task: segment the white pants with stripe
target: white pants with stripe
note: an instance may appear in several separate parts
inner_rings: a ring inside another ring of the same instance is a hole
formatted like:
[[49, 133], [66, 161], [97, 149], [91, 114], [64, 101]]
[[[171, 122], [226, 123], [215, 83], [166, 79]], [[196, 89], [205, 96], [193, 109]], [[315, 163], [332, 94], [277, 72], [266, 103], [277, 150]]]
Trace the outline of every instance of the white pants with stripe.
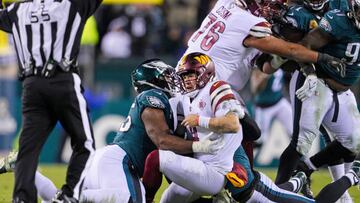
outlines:
[[274, 202], [279, 203], [313, 203], [316, 201], [315, 200], [307, 198], [301, 195], [288, 191], [282, 189], [275, 185], [273, 181], [264, 174], [260, 172], [260, 179], [258, 183], [256, 184], [255, 189], [251, 197], [247, 202], [248, 203], [270, 203]]
[[275, 119], [279, 121], [286, 130], [286, 132], [290, 137], [292, 134], [293, 126], [292, 111], [290, 103], [284, 98], [282, 98], [282, 99], [272, 106], [266, 107], [267, 108], [257, 107], [255, 109], [255, 120], [257, 124], [258, 124], [261, 131], [261, 136], [259, 139], [260, 142], [265, 142], [268, 138], [271, 128], [272, 121]]
[[223, 171], [219, 171], [215, 168], [199, 160], [192, 158], [176, 154], [170, 151], [159, 150], [160, 166], [160, 171], [171, 180], [173, 181], [165, 191], [162, 195], [160, 203], [166, 203], [164, 202], [172, 203], [181, 203], [194, 201], [203, 195], [214, 195], [220, 192], [225, 184], [225, 177]]
[[128, 203], [131, 197], [133, 203], [134, 202], [145, 203], [145, 190], [143, 185], [139, 178], [134, 177], [131, 173], [128, 164], [127, 166], [128, 157], [123, 149], [116, 145], [110, 145], [97, 150], [87, 166], [84, 172], [85, 175], [82, 184], [80, 187], [80, 202], [86, 200], [96, 203], [109, 202], [124, 203]]
[[300, 116], [299, 120], [295, 120], [294, 133], [298, 127], [298, 135], [293, 135], [292, 144], [296, 144], [296, 150], [303, 155], [307, 155], [313, 141], [320, 133], [319, 129], [321, 124], [323, 124], [327, 131], [346, 148], [352, 151], [356, 151], [360, 143], [360, 117], [355, 97], [352, 91], [350, 90], [343, 92], [337, 94], [339, 104], [337, 112], [334, 98], [333, 97], [333, 91], [325, 84], [323, 80], [319, 79], [316, 90], [316, 94], [304, 101], [299, 109], [299, 102], [295, 100], [296, 82], [299, 73], [297, 70], [292, 77], [290, 85], [290, 96], [292, 100], [292, 104], [294, 109], [294, 119], [297, 119], [295, 113], [298, 112]]

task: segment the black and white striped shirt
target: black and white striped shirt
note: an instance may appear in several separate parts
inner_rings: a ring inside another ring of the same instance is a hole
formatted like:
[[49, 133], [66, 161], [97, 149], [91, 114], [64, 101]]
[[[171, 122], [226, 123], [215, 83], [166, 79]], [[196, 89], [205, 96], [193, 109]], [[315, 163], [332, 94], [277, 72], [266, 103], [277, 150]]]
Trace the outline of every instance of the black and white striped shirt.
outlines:
[[16, 49], [21, 69], [24, 69], [30, 66], [43, 67], [50, 58], [57, 62], [65, 61], [70, 63], [76, 61], [80, 45], [80, 41], [84, 25], [88, 17], [92, 15], [99, 6], [102, 0], [33, 0], [14, 3], [5, 9], [0, 11], [0, 29], [13, 34]]

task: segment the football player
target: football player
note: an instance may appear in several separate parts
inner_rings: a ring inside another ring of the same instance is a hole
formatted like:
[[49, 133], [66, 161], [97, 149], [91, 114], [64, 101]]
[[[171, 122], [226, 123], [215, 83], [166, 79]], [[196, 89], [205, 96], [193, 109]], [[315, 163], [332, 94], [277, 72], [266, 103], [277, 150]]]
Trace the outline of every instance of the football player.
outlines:
[[[317, 27], [322, 15], [328, 10], [335, 9], [348, 10], [348, 4], [346, 0], [329, 0], [331, 1], [323, 0], [319, 1], [305, 0], [304, 4], [291, 6], [288, 9], [282, 5], [277, 1], [268, 1], [266, 2], [272, 9], [281, 8], [283, 15], [273, 16], [270, 17], [271, 21], [274, 22], [273, 30], [278, 34], [290, 41], [298, 42], [311, 30]], [[334, 160], [327, 163], [330, 171], [334, 180], [336, 180], [345, 174], [344, 167], [341, 160]], [[329, 146], [329, 148], [340, 147], [340, 143], [336, 141], [330, 144], [331, 140], [328, 134], [323, 126], [321, 125], [320, 130]], [[304, 187], [302, 192], [307, 196], [312, 196], [312, 193], [308, 184], [307, 187]], [[290, 63], [284, 63], [285, 61], [280, 59], [281, 62], [285, 64], [281, 67], [292, 66], [291, 68], [297, 67], [299, 69], [298, 64], [289, 62]], [[351, 200], [350, 195], [346, 192], [342, 198], [342, 200]], [[351, 163], [353, 159], [354, 155], [350, 155], [344, 160]], [[295, 95], [291, 95], [291, 100], [294, 108], [294, 101], [297, 101]], [[299, 122], [295, 122], [295, 132], [297, 132]], [[293, 74], [292, 83], [296, 80], [296, 74]], [[328, 156], [327, 153], [323, 153], [316, 156]], [[316, 80], [311, 80], [309, 78], [308, 82], [316, 83]], [[311, 170], [307, 170], [307, 175], [310, 175]], [[315, 85], [310, 85], [306, 86], [315, 88]], [[308, 119], [301, 116], [300, 123], [302, 119]], [[298, 133], [295, 133], [294, 137], [298, 137]], [[290, 93], [294, 93], [296, 91], [290, 91]], [[299, 113], [295, 114], [299, 116]]]
[[[326, 11], [334, 9], [338, 9], [342, 10], [347, 11], [349, 8], [347, 0], [324, 0], [318, 1], [306, 0], [303, 5], [299, 5], [291, 6], [285, 16], [286, 21], [292, 26], [283, 26], [283, 33], [286, 33], [288, 37], [290, 33], [295, 33], [298, 35], [298, 39], [296, 41], [300, 40], [303, 36], [311, 30], [317, 27], [320, 20]], [[333, 160], [328, 162], [329, 170], [332, 177], [334, 181], [338, 179], [344, 175], [346, 171], [342, 159], [340, 160]], [[322, 156], [332, 156], [327, 153], [331, 148], [337, 148], [342, 147], [340, 143], [335, 140], [332, 144], [330, 138], [325, 128], [321, 125], [320, 131], [324, 138], [328, 146], [323, 152], [316, 155], [317, 158], [311, 158], [314, 160], [323, 159]], [[351, 155], [344, 157], [346, 166], [347, 170], [351, 164], [353, 160], [354, 155], [349, 154]], [[346, 192], [341, 199], [341, 202], [352, 202], [350, 196], [348, 192]], [[303, 193], [307, 196], [313, 196], [309, 186], [307, 184], [308, 188], [304, 188]], [[309, 177], [312, 170], [306, 170]], [[291, 97], [293, 103], [295, 100], [295, 95]], [[284, 30], [288, 28], [290, 30]], [[302, 162], [301, 165], [305, 165]]]
[[[214, 7], [203, 21], [200, 28], [194, 33], [188, 42], [188, 46], [185, 55], [194, 52], [201, 52], [206, 54], [212, 58], [216, 67], [216, 77], [221, 80], [226, 81], [236, 92], [242, 89], [249, 79], [254, 63], [256, 57], [262, 52], [277, 54], [289, 58], [305, 62], [318, 62], [331, 63], [336, 66], [340, 65], [339, 60], [327, 54], [323, 54], [309, 50], [302, 46], [294, 43], [289, 43], [272, 36], [271, 25], [263, 18], [255, 15], [259, 15], [259, 5], [253, 0], [244, 1], [240, 0], [218, 0]], [[255, 140], [260, 136], [258, 131], [254, 130], [249, 132], [244, 132], [244, 136], [245, 140]], [[254, 123], [240, 121], [244, 126], [243, 130], [254, 129]], [[252, 159], [252, 149], [245, 148], [250, 158], [250, 162]]]
[[272, 121], [275, 119], [279, 121], [285, 129], [288, 136], [290, 137], [292, 133], [292, 113], [291, 106], [289, 102], [283, 95], [283, 76], [284, 74], [282, 70], [280, 70], [270, 75], [264, 73], [259, 70], [255, 69], [251, 76], [251, 91], [254, 96], [255, 110], [255, 119], [261, 130], [262, 135], [256, 142], [261, 145], [266, 142], [270, 133], [271, 125]]
[[[52, 199], [56, 196], [57, 190], [57, 189], [53, 182], [38, 171], [36, 171], [35, 178], [35, 185], [37, 190], [38, 196], [42, 199], [42, 203], [48, 203], [52, 202]], [[11, 151], [6, 157], [0, 158], [0, 174], [1, 174], [9, 172], [13, 172], [15, 168], [15, 164], [17, 157], [18, 152], [16, 151]], [[69, 203], [72, 201], [68, 201], [64, 200], [64, 202]]]
[[[324, 164], [343, 158], [351, 162], [354, 158], [354, 154], [359, 137], [358, 128], [359, 124], [358, 113], [354, 96], [349, 87], [357, 81], [359, 71], [356, 67], [359, 60], [356, 51], [359, 39], [359, 32], [356, 26], [356, 2], [353, 0], [350, 12], [338, 10], [328, 11], [319, 23], [319, 27], [310, 32], [303, 41], [305, 45], [317, 50], [320, 49], [326, 53], [332, 53], [338, 57], [343, 59], [347, 63], [346, 70], [341, 72], [335, 72], [330, 67], [325, 64], [321, 63], [316, 64], [316, 69], [310, 68], [310, 75], [306, 78], [301, 74], [295, 73], [293, 77], [292, 88], [291, 92], [295, 99], [294, 103], [295, 109], [295, 131], [292, 141], [281, 157], [276, 183], [280, 183], [286, 181], [297, 164], [301, 156], [306, 155], [311, 145], [313, 140], [319, 133], [319, 128], [321, 123], [325, 126], [327, 130], [333, 134], [336, 141], [327, 146], [324, 152], [310, 159], [313, 161], [306, 160], [308, 164], [313, 170]], [[348, 171], [351, 164], [347, 164], [344, 172]], [[295, 98], [295, 89], [296, 93], [298, 98]], [[300, 108], [306, 105], [306, 109]], [[317, 81], [317, 77], [322, 78]]]
[[144, 171], [145, 159], [150, 152], [156, 149], [166, 150], [170, 150], [180, 154], [189, 153], [214, 153], [222, 148], [222, 139], [210, 140], [210, 138], [206, 138], [199, 141], [189, 141], [172, 135], [174, 123], [172, 111], [168, 100], [175, 88], [177, 79], [175, 69], [158, 59], [151, 59], [142, 63], [133, 71], [131, 76], [134, 88], [139, 94], [135, 99], [130, 109], [127, 119], [122, 123], [118, 133], [112, 144], [97, 150], [85, 170], [81, 182], [77, 187], [79, 199], [81, 201], [104, 202], [145, 202], [145, 192], [142, 184], [140, 180]]
[[[190, 202], [198, 198], [203, 195], [214, 195], [220, 192], [226, 183], [225, 174], [231, 170], [233, 166], [233, 157], [234, 153], [241, 143], [242, 139], [242, 135], [241, 126], [239, 122], [239, 117], [244, 116], [244, 111], [240, 103], [236, 100], [232, 90], [226, 82], [214, 79], [214, 63], [207, 55], [196, 52], [184, 56], [180, 61], [177, 73], [181, 78], [182, 95], [178, 95], [177, 114], [183, 114], [185, 117], [181, 124], [187, 128], [191, 135], [192, 139], [201, 141], [210, 137], [216, 140], [223, 140], [224, 144], [223, 148], [213, 154], [207, 154], [194, 152], [192, 157], [183, 156], [167, 150], [157, 150], [151, 153], [148, 157], [146, 163], [152, 163], [147, 168], [150, 172], [145, 171], [143, 179], [144, 184], [149, 185], [153, 185], [152, 179], [160, 180], [157, 187], [161, 186], [161, 172], [172, 181], [172, 182], [162, 195], [161, 202]], [[148, 201], [152, 201], [149, 193]]]

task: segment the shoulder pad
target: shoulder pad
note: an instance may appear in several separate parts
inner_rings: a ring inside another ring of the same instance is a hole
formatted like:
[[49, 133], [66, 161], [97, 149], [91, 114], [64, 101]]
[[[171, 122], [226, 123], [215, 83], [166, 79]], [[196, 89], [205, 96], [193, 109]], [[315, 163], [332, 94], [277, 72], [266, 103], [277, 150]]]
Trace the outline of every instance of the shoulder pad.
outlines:
[[210, 88], [211, 107], [212, 107], [213, 112], [215, 112], [219, 104], [223, 102], [224, 101], [231, 99], [235, 99], [235, 97], [233, 93], [229, 84], [223, 81], [215, 81]]
[[268, 36], [272, 35], [271, 24], [265, 21], [263, 22], [261, 22], [253, 26], [250, 30], [249, 35], [259, 38], [267, 37]]

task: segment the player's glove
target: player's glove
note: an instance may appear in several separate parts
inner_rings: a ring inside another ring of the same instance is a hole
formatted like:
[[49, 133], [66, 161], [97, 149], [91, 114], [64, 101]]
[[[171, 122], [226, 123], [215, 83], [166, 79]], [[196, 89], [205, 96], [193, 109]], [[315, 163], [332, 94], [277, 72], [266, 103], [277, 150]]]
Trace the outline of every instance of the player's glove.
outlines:
[[296, 93], [297, 98], [301, 100], [303, 102], [308, 98], [315, 94], [315, 92], [317, 85], [318, 79], [316, 75], [308, 75], [302, 87], [297, 90]]
[[270, 62], [270, 63], [272, 67], [272, 68], [277, 69], [281, 67], [284, 63], [288, 61], [288, 59], [284, 58], [283, 58], [280, 56], [276, 55], [272, 55], [273, 58], [272, 59]]
[[225, 143], [224, 144], [224, 139], [221, 135], [221, 137], [217, 137], [219, 136], [212, 133], [208, 134], [203, 140], [198, 141], [194, 141], [192, 145], [192, 149], [194, 153], [205, 153], [214, 154], [221, 149], [222, 149]]
[[318, 56], [317, 63], [325, 63], [333, 67], [339, 73], [341, 77], [345, 77], [346, 71], [346, 66], [345, 61], [344, 61], [332, 56], [325, 53], [319, 53]]

